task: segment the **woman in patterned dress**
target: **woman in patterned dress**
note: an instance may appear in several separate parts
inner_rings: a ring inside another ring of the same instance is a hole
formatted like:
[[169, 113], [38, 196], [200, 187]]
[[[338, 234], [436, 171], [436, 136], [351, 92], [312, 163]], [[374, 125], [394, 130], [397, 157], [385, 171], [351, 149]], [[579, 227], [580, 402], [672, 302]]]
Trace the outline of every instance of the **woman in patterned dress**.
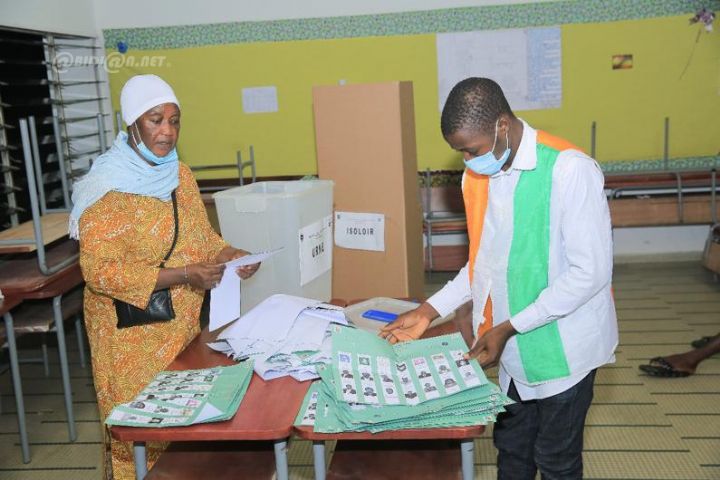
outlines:
[[[213, 287], [222, 277], [225, 262], [248, 253], [226, 244], [210, 225], [197, 185], [189, 168], [177, 160], [176, 146], [180, 128], [179, 103], [169, 85], [155, 75], [141, 75], [130, 78], [121, 91], [121, 109], [128, 131], [119, 133], [112, 147], [95, 161], [89, 174], [74, 186], [70, 226], [71, 236], [80, 240], [80, 263], [86, 283], [84, 306], [86, 328], [90, 344], [95, 387], [102, 423], [116, 404], [130, 401], [157, 373], [167, 367], [199, 332], [199, 316], [205, 290]], [[172, 321], [118, 329], [113, 299], [119, 299], [144, 310], [153, 291], [170, 287], [175, 317]], [[133, 479], [135, 475], [131, 443], [112, 440], [105, 431], [106, 479], [112, 474], [115, 480]], [[172, 244], [175, 229], [171, 193], [176, 190], [179, 222], [177, 243], [164, 268], [158, 268]], [[149, 443], [148, 458], [151, 465], [162, 451], [162, 446]], [[249, 278], [260, 265], [240, 268], [237, 273], [243, 278]]]

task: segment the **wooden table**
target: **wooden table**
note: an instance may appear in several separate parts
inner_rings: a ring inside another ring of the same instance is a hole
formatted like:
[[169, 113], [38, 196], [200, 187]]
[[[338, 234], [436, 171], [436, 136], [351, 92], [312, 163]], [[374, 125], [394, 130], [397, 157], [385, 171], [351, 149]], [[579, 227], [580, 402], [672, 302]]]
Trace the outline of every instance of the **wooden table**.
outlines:
[[[328, 479], [370, 479], [377, 480], [401, 478], [424, 479], [456, 479], [461, 471], [463, 480], [471, 480], [474, 475], [474, 439], [483, 435], [486, 427], [481, 426], [463, 427], [401, 430], [376, 433], [360, 432], [352, 432], [328, 434], [317, 433], [309, 426], [295, 427], [296, 434], [301, 438], [313, 441], [315, 480], [322, 480], [326, 479], [325, 454], [325, 440], [338, 440], [327, 474]], [[434, 325], [426, 331], [422, 338], [426, 338], [458, 332], [459, 328], [458, 322], [453, 321]], [[463, 309], [460, 317], [468, 314], [471, 310]], [[456, 454], [458, 440], [460, 445], [460, 455]], [[398, 465], [402, 465], [402, 474], [397, 469]], [[384, 440], [389, 442], [380, 444], [375, 442]], [[352, 304], [361, 300], [355, 300], [347, 303]]]
[[[287, 441], [293, 430], [293, 424], [309, 386], [309, 382], [299, 382], [288, 376], [267, 382], [254, 374], [245, 396], [235, 416], [230, 421], [201, 424], [185, 427], [161, 428], [111, 427], [111, 435], [117, 440], [134, 442], [135, 463], [138, 480], [145, 478], [147, 468], [145, 442], [150, 441], [167, 441], [176, 442], [199, 441], [272, 441], [274, 445], [276, 470], [278, 480], [288, 480]], [[206, 344], [217, 336], [204, 329], [171, 364], [168, 369], [179, 370], [205, 368], [220, 365], [231, 365], [236, 363], [222, 354], [211, 350]]]
[[[0, 232], [0, 254], [33, 252], [37, 250], [37, 245], [35, 238], [34, 226], [32, 221], [28, 221], [16, 226]], [[48, 213], [42, 216], [40, 220], [43, 242], [46, 245], [56, 241], [68, 235], [68, 228], [69, 212], [59, 212], [55, 213]]]
[[0, 313], [3, 317], [5, 326], [8, 346], [10, 354], [10, 361], [11, 373], [16, 403], [19, 433], [21, 444], [22, 455], [24, 464], [30, 462], [29, 442], [27, 435], [24, 402], [20, 378], [19, 365], [14, 330], [13, 318], [10, 311], [22, 302], [20, 297], [7, 294], [3, 292], [6, 298], [0, 300]]
[[[43, 275], [38, 266], [37, 259], [33, 256], [23, 256], [18, 258], [12, 258], [0, 264], [0, 289], [6, 294], [16, 294], [29, 299], [28, 295], [35, 295], [31, 298], [48, 298], [43, 292], [51, 283], [61, 282], [66, 278], [71, 282], [82, 278], [78, 260], [51, 275]], [[53, 263], [58, 263], [67, 258], [77, 255], [78, 249], [78, 243], [74, 241], [66, 241], [53, 246], [47, 250], [47, 260]]]
[[[481, 437], [485, 430], [483, 425], [469, 427], [396, 430], [377, 433], [361, 432], [352, 432], [327, 434], [314, 432], [311, 426], [295, 427], [296, 434], [301, 438], [313, 441], [313, 451], [315, 475], [316, 480], [326, 479], [325, 454], [325, 440], [338, 440], [333, 458], [327, 470], [327, 479], [398, 478], [456, 479], [461, 470], [463, 480], [470, 480], [474, 478], [474, 438]], [[459, 441], [460, 451], [458, 456], [457, 443], [453, 448], [448, 440]], [[380, 446], [374, 442], [383, 440], [392, 442]], [[401, 464], [403, 469], [402, 474], [397, 470]]]
[[[83, 277], [77, 260], [65, 267], [49, 275], [44, 275], [40, 270], [37, 260], [33, 257], [12, 258], [0, 264], [0, 289], [4, 294], [15, 296], [22, 300], [52, 299], [52, 308], [56, 330], [66, 413], [68, 422], [69, 441], [75, 441], [77, 437], [72, 404], [72, 395], [64, 327], [64, 316], [62, 310], [62, 299], [63, 295], [83, 283]], [[78, 242], [68, 241], [57, 245], [48, 250], [48, 259], [56, 261], [76, 255]], [[13, 336], [14, 341], [14, 332], [11, 328], [7, 330], [8, 337]]]

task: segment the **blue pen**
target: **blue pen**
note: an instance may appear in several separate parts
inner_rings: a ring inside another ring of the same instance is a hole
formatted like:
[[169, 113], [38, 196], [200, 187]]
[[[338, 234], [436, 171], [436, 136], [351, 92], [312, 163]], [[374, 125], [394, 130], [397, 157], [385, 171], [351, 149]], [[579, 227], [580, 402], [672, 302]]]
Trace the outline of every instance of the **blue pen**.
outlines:
[[371, 309], [366, 311], [362, 315], [362, 317], [370, 319], [387, 323], [390, 323], [396, 319], [399, 315], [394, 313], [378, 310]]

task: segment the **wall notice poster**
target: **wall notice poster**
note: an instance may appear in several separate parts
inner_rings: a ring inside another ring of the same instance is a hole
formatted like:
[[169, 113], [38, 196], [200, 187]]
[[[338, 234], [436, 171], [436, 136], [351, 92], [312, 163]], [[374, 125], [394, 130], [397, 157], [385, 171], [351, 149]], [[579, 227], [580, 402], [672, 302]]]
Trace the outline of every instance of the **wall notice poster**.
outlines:
[[300, 285], [303, 286], [310, 282], [331, 269], [332, 261], [332, 229], [333, 219], [332, 214], [318, 221], [312, 223], [300, 229], [298, 233], [299, 249], [300, 275]]
[[553, 108], [560, 108], [562, 99], [561, 36], [560, 27], [515, 29], [439, 34], [436, 37], [438, 68], [439, 96], [439, 107], [441, 111], [453, 86], [463, 79], [470, 77], [484, 77], [493, 79], [501, 86], [512, 110], [527, 110]]
[[256, 113], [270, 113], [278, 111], [278, 102], [277, 87], [273, 86], [268, 86], [264, 87], [242, 88], [242, 98], [243, 112], [247, 114]]

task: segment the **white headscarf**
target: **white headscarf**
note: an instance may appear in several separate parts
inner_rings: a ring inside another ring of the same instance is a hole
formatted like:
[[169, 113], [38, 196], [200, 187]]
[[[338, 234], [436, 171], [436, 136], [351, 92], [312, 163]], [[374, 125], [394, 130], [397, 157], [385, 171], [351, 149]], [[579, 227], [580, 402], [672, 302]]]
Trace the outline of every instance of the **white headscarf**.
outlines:
[[151, 74], [133, 76], [127, 81], [123, 87], [120, 96], [120, 101], [123, 120], [128, 127], [136, 121], [142, 114], [156, 106], [167, 103], [173, 103], [179, 107], [181, 107], [170, 85], [158, 76]]

